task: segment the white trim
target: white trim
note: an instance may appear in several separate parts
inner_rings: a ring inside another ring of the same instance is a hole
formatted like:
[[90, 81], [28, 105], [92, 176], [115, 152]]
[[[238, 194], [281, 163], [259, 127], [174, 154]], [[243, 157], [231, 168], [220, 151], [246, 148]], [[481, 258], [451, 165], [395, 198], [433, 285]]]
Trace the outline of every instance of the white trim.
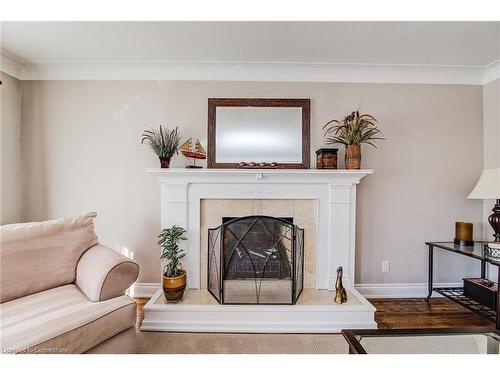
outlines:
[[[376, 329], [377, 325], [369, 321], [363, 321], [357, 322], [332, 320], [325, 323], [318, 323], [311, 321], [301, 324], [289, 323], [288, 321], [274, 322], [250, 322], [246, 318], [244, 321], [231, 323], [224, 322], [214, 323], [209, 323], [202, 321], [194, 321], [182, 322], [174, 321], [170, 322], [161, 320], [157, 321], [142, 321], [141, 331], [183, 332], [203, 332], [236, 333], [339, 333], [344, 329]], [[325, 316], [323, 312], [316, 315]], [[290, 315], [285, 313], [284, 316]]]
[[[161, 183], [167, 183], [171, 186], [182, 187], [186, 188], [186, 184], [199, 183], [217, 184], [222, 183], [266, 183], [271, 182], [275, 183], [310, 184], [322, 183], [348, 186], [359, 183], [361, 179], [367, 175], [373, 174], [374, 170], [370, 169], [349, 170], [345, 169], [327, 170], [329, 169], [215, 169], [205, 168], [199, 169], [177, 168], [150, 168], [145, 171], [156, 176]], [[274, 190], [258, 189], [249, 187], [245, 192], [247, 194], [269, 193]], [[348, 194], [345, 200], [337, 203], [351, 203]], [[180, 201], [185, 202], [185, 198]]]
[[359, 300], [358, 304], [292, 305], [230, 305], [208, 304], [201, 305], [187, 304], [154, 304], [163, 292], [159, 288], [152, 298], [144, 305], [144, 319], [140, 327], [141, 331], [201, 332], [246, 332], [261, 333], [265, 332], [288, 333], [337, 333], [344, 329], [369, 329], [378, 328], [374, 318], [375, 308], [356, 291], [347, 290]]
[[27, 61], [23, 63], [20, 79], [27, 80], [177, 80], [222, 81], [275, 81], [298, 82], [352, 82], [375, 83], [442, 84], [454, 84], [483, 85], [487, 67], [477, 66], [406, 65], [308, 63], [261, 62], [203, 61], [198, 62], [190, 61]]
[[[427, 296], [427, 283], [408, 283], [406, 284], [355, 284], [356, 291], [366, 298], [423, 298]], [[158, 290], [162, 285], [159, 283], [135, 283], [135, 285], [131, 296], [134, 298], [151, 298]], [[434, 287], [458, 287], [463, 285], [460, 283], [436, 283]], [[439, 294], [434, 293], [433, 297], [439, 297]]]
[[500, 79], [500, 60], [498, 60], [490, 64], [485, 68], [483, 80], [483, 85], [494, 81], [498, 79]]
[[19, 63], [13, 60], [4, 54], [0, 53], [0, 71], [1, 71], [15, 78], [20, 79], [21, 79], [22, 75], [22, 64]]
[[[409, 283], [405, 284], [356, 284], [355, 287], [365, 298], [425, 298], [428, 294], [428, 287], [426, 283]], [[457, 283], [435, 283], [433, 287], [459, 287], [463, 284]], [[439, 297], [440, 295], [434, 292], [432, 296], [435, 297]]]
[[161, 284], [159, 283], [135, 283], [130, 289], [130, 296], [133, 298], [150, 298], [161, 288]]

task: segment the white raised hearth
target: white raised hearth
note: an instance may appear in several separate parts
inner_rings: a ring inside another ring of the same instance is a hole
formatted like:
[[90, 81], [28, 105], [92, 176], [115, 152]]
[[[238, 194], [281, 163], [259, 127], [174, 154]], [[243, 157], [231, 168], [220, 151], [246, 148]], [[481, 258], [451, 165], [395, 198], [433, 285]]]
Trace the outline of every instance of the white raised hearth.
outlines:
[[[355, 236], [356, 186], [365, 175], [372, 174], [373, 170], [301, 170], [269, 169], [265, 170], [241, 169], [151, 169], [147, 171], [158, 177], [161, 185], [161, 227], [165, 228], [175, 224], [186, 228], [188, 239], [184, 245], [188, 252], [183, 261], [183, 268], [188, 272], [188, 289], [182, 302], [175, 304], [165, 304], [161, 288], [144, 307], [145, 316], [141, 329], [166, 331], [271, 332], [337, 332], [344, 328], [376, 328], [374, 317], [375, 308], [354, 289], [355, 269]], [[296, 305], [218, 305], [206, 290], [205, 283], [200, 279], [207, 274], [202, 271], [203, 255], [209, 250], [202, 248], [200, 230], [202, 226], [201, 208], [203, 200], [261, 200], [265, 201], [288, 200], [310, 200], [314, 202], [316, 219], [313, 247], [315, 264], [313, 266], [314, 284], [305, 289]], [[349, 303], [341, 305], [333, 303], [336, 270], [340, 265], [344, 268], [343, 284], [348, 289]]]

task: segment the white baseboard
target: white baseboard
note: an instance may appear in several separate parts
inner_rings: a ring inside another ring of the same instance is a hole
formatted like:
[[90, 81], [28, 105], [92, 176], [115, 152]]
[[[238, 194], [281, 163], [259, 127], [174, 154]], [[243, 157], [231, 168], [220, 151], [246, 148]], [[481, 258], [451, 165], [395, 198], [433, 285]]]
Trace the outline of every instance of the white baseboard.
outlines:
[[[405, 284], [356, 284], [355, 287], [365, 298], [425, 298], [428, 294], [428, 288], [427, 283], [409, 283]], [[459, 283], [435, 283], [433, 287], [459, 287], [463, 285]], [[432, 297], [440, 297], [440, 295], [434, 292]]]
[[133, 298], [151, 298], [161, 286], [161, 284], [159, 283], [135, 283], [129, 290], [130, 294], [129, 295]]
[[[408, 283], [406, 284], [356, 284], [355, 287], [358, 292], [366, 298], [423, 298], [427, 296], [427, 283]], [[161, 283], [135, 283], [133, 287], [130, 290], [130, 295], [134, 298], [151, 298], [157, 290], [161, 287]], [[434, 287], [454, 287], [463, 286], [460, 283], [435, 283]], [[438, 294], [434, 293], [433, 296], [439, 296]]]

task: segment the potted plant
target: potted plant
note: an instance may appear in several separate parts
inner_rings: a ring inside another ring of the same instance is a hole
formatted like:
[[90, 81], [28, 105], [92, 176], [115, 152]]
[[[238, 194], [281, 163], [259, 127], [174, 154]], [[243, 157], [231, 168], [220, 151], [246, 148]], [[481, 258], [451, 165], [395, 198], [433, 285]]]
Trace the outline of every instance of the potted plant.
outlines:
[[185, 256], [185, 250], [179, 248], [180, 241], [187, 239], [183, 236], [186, 231], [181, 227], [175, 225], [173, 226], [162, 230], [160, 234], [158, 243], [161, 247], [161, 261], [165, 263], [163, 269], [163, 289], [165, 297], [168, 302], [176, 302], [181, 300], [186, 286], [186, 271], [182, 269], [181, 261], [179, 260]]
[[178, 153], [179, 146], [181, 137], [178, 131], [178, 127], [171, 131], [168, 129], [164, 130], [161, 124], [158, 131], [154, 129], [148, 130], [143, 130], [141, 143], [146, 142], [153, 151], [160, 159], [161, 168], [169, 168], [171, 158]]
[[384, 140], [385, 138], [379, 136], [381, 133], [376, 124], [377, 120], [372, 116], [368, 114], [360, 114], [357, 110], [341, 120], [331, 120], [322, 127], [326, 130], [325, 135], [327, 144], [342, 144], [346, 146], [345, 159], [346, 169], [360, 169], [361, 165], [361, 144], [368, 144], [376, 148], [374, 141], [379, 140]]

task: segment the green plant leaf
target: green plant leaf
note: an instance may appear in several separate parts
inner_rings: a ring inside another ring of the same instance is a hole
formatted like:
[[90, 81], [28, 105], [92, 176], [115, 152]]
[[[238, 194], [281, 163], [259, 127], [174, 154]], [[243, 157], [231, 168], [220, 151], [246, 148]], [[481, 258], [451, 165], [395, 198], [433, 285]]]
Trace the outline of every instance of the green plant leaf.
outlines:
[[185, 250], [179, 248], [180, 241], [185, 240], [184, 234], [187, 232], [181, 227], [175, 225], [171, 227], [163, 229], [160, 233], [158, 243], [161, 247], [161, 253], [160, 258], [163, 262], [164, 266], [163, 268], [164, 272], [167, 277], [172, 277], [176, 275], [180, 265], [179, 259], [183, 258], [186, 254]]
[[341, 144], [345, 145], [360, 144], [366, 143], [375, 147], [374, 141], [379, 140], [383, 140], [386, 138], [378, 137], [376, 136], [381, 133], [377, 126], [377, 120], [372, 115], [366, 114], [360, 114], [356, 111], [344, 117], [342, 120], [329, 120], [323, 127], [323, 129], [327, 128], [324, 135], [327, 144]]
[[158, 130], [150, 129], [152, 130], [144, 130], [142, 134], [141, 143], [146, 143], [150, 148], [158, 157], [163, 158], [170, 158], [177, 154], [180, 143], [181, 137], [178, 131], [178, 127], [170, 131], [169, 129], [164, 130], [161, 124]]

